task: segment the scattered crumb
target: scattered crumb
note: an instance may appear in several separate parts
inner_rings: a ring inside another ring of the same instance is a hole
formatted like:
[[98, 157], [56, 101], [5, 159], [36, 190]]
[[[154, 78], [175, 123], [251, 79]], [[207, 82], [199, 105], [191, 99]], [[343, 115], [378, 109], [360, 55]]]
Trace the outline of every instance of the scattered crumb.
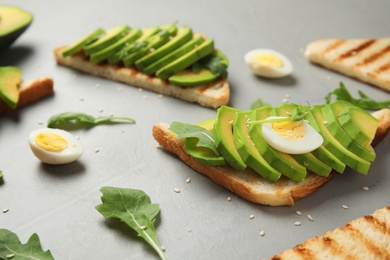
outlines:
[[260, 236], [264, 236], [265, 235], [265, 231], [263, 230], [262, 229], [259, 233]]
[[300, 226], [301, 224], [301, 222], [299, 221], [297, 221], [293, 224], [296, 226]]

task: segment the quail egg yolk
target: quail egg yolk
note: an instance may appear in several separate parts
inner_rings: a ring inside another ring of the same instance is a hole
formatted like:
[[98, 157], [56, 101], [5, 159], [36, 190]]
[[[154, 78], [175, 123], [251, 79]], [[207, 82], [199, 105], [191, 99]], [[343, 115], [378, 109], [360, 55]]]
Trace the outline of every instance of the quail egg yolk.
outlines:
[[266, 54], [261, 54], [253, 56], [251, 59], [251, 61], [258, 62], [264, 64], [266, 64], [273, 67], [281, 67], [284, 65], [281, 59], [274, 55], [269, 53], [264, 53]]
[[304, 125], [300, 122], [296, 121], [287, 121], [283, 122], [273, 123], [272, 126], [273, 129], [278, 135], [291, 140], [295, 140], [300, 139], [304, 137], [306, 133], [306, 129]]
[[68, 143], [65, 138], [59, 135], [52, 133], [42, 133], [38, 134], [34, 140], [34, 141], [38, 146], [47, 151], [54, 152], [59, 152], [67, 148], [68, 144]]

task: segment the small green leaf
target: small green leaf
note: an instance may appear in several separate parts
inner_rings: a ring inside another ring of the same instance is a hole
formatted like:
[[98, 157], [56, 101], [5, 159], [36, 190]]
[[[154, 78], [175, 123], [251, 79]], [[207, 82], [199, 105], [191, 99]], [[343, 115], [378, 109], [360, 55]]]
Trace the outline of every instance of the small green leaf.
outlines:
[[251, 104], [250, 109], [252, 110], [266, 106], [272, 106], [269, 103], [261, 99], [257, 99], [256, 101]]
[[223, 58], [219, 56], [217, 56], [209, 55], [194, 64], [193, 63], [192, 70], [194, 71], [198, 71], [204, 68], [206, 68], [210, 70], [214, 75], [220, 76], [227, 79], [228, 75], [227, 68], [228, 66], [223, 62]]
[[178, 122], [174, 122], [170, 124], [169, 130], [177, 134], [179, 139], [184, 138], [196, 138], [199, 140], [196, 146], [199, 147], [203, 147], [207, 148], [211, 150], [217, 155], [219, 155], [219, 151], [218, 153], [216, 146], [212, 132], [209, 131], [202, 127], [185, 123]]
[[358, 91], [358, 93], [360, 97], [360, 99], [353, 98], [352, 96], [345, 86], [343, 82], [340, 82], [340, 87], [327, 94], [325, 98], [327, 104], [331, 103], [332, 101], [332, 95], [336, 96], [336, 100], [341, 100], [346, 101], [350, 103], [363, 109], [374, 110], [376, 110], [384, 108], [389, 108], [390, 106], [390, 100], [380, 101], [376, 101], [367, 96], [364, 92], [360, 91]]
[[124, 117], [95, 117], [82, 113], [68, 112], [64, 112], [53, 116], [49, 118], [47, 126], [50, 128], [71, 129], [84, 128], [104, 124], [116, 123], [125, 122], [135, 123], [135, 120], [130, 118]]
[[101, 191], [103, 195], [101, 199], [103, 203], [95, 207], [105, 218], [115, 218], [121, 220], [138, 233], [137, 235], [141, 237], [155, 249], [159, 255], [161, 259], [166, 259], [165, 255], [158, 242], [154, 225], [157, 216], [160, 210], [158, 204], [152, 204], [148, 195], [143, 191], [134, 189], [110, 187], [102, 187]]
[[46, 260], [50, 260], [54, 259], [50, 251], [43, 251], [40, 242], [38, 235], [34, 233], [29, 239], [26, 244], [21, 244], [20, 240], [16, 234], [6, 229], [0, 229], [0, 259], [23, 259]]

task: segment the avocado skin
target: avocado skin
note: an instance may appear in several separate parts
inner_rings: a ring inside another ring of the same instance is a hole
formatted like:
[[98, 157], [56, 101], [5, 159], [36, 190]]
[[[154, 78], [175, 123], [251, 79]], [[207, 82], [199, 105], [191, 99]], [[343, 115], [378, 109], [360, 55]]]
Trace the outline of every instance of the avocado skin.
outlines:
[[[291, 155], [284, 153], [278, 151], [272, 148], [264, 139], [262, 132], [261, 125], [255, 124], [251, 124], [249, 128], [249, 134], [251, 138], [255, 144], [257, 148], [260, 153], [269, 164], [284, 175], [292, 180], [297, 182], [302, 181], [305, 177], [307, 173], [306, 168], [298, 163]], [[266, 106], [253, 110], [250, 116], [251, 121], [261, 120], [265, 119], [270, 116], [274, 108]]]
[[255, 145], [249, 136], [248, 121], [251, 111], [246, 112], [237, 112], [233, 124], [233, 129], [234, 143], [241, 157], [247, 165], [267, 180], [274, 182], [278, 181], [281, 177], [281, 173], [267, 163], [266, 161], [260, 154], [256, 148]]
[[0, 31], [0, 51], [1, 51], [9, 47], [13, 43], [15, 42], [18, 37], [26, 31], [31, 24], [33, 20], [33, 15], [30, 13], [20, 8], [12, 6], [4, 5], [0, 5], [0, 17], [6, 17], [10, 19], [23, 17], [23, 21], [20, 23], [11, 27], [7, 27]]
[[239, 110], [226, 106], [221, 106], [217, 112], [217, 118], [214, 125], [213, 129], [213, 133], [214, 139], [217, 149], [225, 160], [234, 168], [237, 170], [244, 170], [247, 166], [245, 162], [242, 159], [234, 143], [233, 132], [233, 128], [232, 124], [237, 112], [239, 112]]
[[19, 92], [18, 87], [21, 81], [21, 77], [22, 71], [20, 68], [12, 66], [8, 66], [4, 67], [0, 67], [0, 99], [2, 99], [7, 105], [13, 109], [15, 109], [17, 105], [19, 98]]

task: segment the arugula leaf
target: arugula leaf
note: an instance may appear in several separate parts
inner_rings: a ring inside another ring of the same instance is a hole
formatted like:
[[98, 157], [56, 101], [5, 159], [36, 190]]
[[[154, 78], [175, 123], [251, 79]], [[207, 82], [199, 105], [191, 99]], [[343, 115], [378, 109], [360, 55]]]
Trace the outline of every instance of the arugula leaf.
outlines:
[[352, 97], [352, 96], [345, 86], [343, 82], [340, 82], [340, 86], [339, 88], [334, 90], [328, 94], [325, 98], [327, 104], [331, 103], [332, 96], [334, 95], [336, 96], [336, 100], [343, 100], [348, 102], [363, 109], [376, 110], [384, 108], [389, 108], [390, 106], [390, 100], [383, 101], [379, 102], [374, 100], [369, 97], [363, 92], [359, 90], [358, 93], [360, 97], [360, 99], [356, 99]]
[[102, 187], [100, 191], [103, 193], [102, 199], [102, 203], [95, 208], [106, 218], [115, 218], [122, 221], [137, 232], [139, 236], [143, 238], [150, 245], [156, 250], [161, 259], [166, 259], [165, 255], [158, 242], [154, 225], [154, 223], [159, 212], [159, 204], [152, 204], [148, 195], [143, 191], [134, 189], [110, 187]]
[[224, 77], [222, 78], [227, 78], [228, 76], [227, 65], [223, 62], [223, 58], [219, 56], [210, 55], [193, 64], [192, 69], [195, 72], [205, 68], [209, 69], [214, 75]]
[[251, 104], [250, 109], [252, 110], [266, 106], [272, 106], [267, 102], [265, 101], [260, 98], [261, 99], [258, 99]]
[[43, 251], [42, 249], [38, 235], [35, 233], [31, 236], [26, 244], [21, 244], [20, 240], [16, 234], [6, 229], [0, 229], [0, 259], [25, 259], [46, 260], [50, 260], [54, 259], [50, 251], [51, 250]]
[[130, 118], [124, 117], [94, 117], [84, 113], [66, 112], [51, 116], [49, 119], [47, 125], [49, 128], [74, 129], [88, 127], [103, 124], [118, 123], [122, 121], [133, 123], [135, 123], [135, 120]]
[[219, 155], [219, 152], [217, 150], [213, 135], [211, 131], [209, 131], [202, 127], [185, 123], [178, 122], [174, 122], [170, 124], [169, 130], [177, 134], [179, 139], [184, 138], [196, 138], [199, 140], [196, 146], [199, 147], [205, 147], [212, 150], [216, 155]]

